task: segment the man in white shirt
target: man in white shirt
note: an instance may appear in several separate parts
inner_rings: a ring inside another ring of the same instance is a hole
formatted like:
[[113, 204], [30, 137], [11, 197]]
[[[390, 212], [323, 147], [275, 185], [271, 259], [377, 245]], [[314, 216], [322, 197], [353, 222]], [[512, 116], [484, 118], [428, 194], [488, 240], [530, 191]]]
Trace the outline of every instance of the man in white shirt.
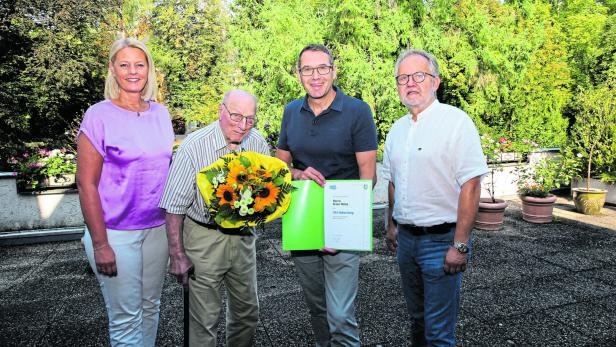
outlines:
[[488, 171], [476, 127], [465, 112], [455, 107], [439, 103], [435, 95], [440, 83], [438, 63], [432, 55], [420, 50], [410, 50], [400, 54], [395, 67], [397, 88], [401, 102], [408, 107], [409, 113], [395, 122], [386, 139], [383, 161], [384, 177], [388, 182], [389, 208], [387, 214], [387, 241], [389, 249], [397, 252], [397, 259], [401, 273], [402, 285], [412, 325], [412, 346], [436, 345], [441, 346], [455, 346], [455, 330], [459, 306], [459, 297], [462, 275], [467, 266], [471, 243], [471, 233], [478, 206], [481, 179]]

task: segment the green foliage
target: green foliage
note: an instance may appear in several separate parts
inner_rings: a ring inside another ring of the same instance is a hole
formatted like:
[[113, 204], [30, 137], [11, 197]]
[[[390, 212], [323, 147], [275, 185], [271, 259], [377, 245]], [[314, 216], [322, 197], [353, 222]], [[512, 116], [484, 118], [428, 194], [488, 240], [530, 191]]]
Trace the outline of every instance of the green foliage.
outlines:
[[517, 168], [516, 171], [518, 178], [517, 184], [519, 193], [524, 196], [541, 197], [547, 197], [551, 190], [559, 188], [562, 184], [568, 184], [576, 168], [577, 162], [565, 156], [560, 155], [554, 158], [545, 158], [533, 163]]
[[34, 145], [27, 148], [18, 155], [12, 156], [8, 159], [11, 167], [18, 175], [20, 180], [26, 183], [29, 188], [37, 188], [46, 177], [58, 176], [64, 174], [76, 173], [76, 160], [75, 153], [64, 148], [51, 150]]
[[598, 174], [613, 171], [616, 164], [616, 83], [616, 79], [611, 81], [596, 88], [581, 90], [576, 99], [579, 108], [576, 117], [576, 121], [572, 128], [572, 143], [574, 151], [583, 159], [586, 177], [589, 183], [592, 173]]
[[480, 138], [483, 153], [487, 160], [489, 170], [488, 174], [491, 178], [483, 181], [483, 187], [488, 193], [493, 202], [496, 202], [495, 193], [495, 181], [494, 176], [497, 172], [501, 172], [505, 169], [503, 163], [516, 161], [519, 163], [526, 159], [526, 155], [528, 154], [538, 146], [535, 142], [525, 139], [521, 141], [514, 141], [502, 136], [493, 136], [487, 133], [483, 133]]
[[[338, 68], [338, 84], [344, 92], [367, 102], [372, 109], [381, 145], [394, 121], [408, 112], [398, 101], [393, 68], [398, 54], [406, 48], [422, 48], [434, 54], [440, 62], [442, 81], [438, 96], [440, 101], [460, 107], [470, 115], [482, 133], [498, 134], [517, 144], [523, 139], [531, 139], [543, 147], [563, 146], [567, 141], [567, 133], [579, 134], [582, 119], [598, 106], [595, 93], [613, 96], [616, 77], [616, 2], [587, 0], [554, 1], [540, 0], [511, 0], [504, 3], [494, 0], [288, 0], [235, 0], [231, 2], [216, 0], [82, 0], [0, 1], [0, 127], [2, 164], [26, 141], [71, 142], [74, 127], [87, 107], [102, 98], [108, 49], [118, 33], [147, 40], [156, 64], [160, 88], [159, 100], [169, 108], [174, 118], [184, 120], [189, 124], [207, 123], [217, 118], [217, 107], [223, 93], [230, 88], [245, 88], [259, 97], [258, 127], [275, 146], [285, 103], [305, 95], [294, 69], [298, 52], [308, 43], [324, 43], [333, 50]], [[592, 165], [596, 174], [612, 171], [616, 164], [614, 143], [597, 142]], [[575, 143], [573, 152], [585, 154], [590, 147]], [[607, 131], [613, 140], [615, 130], [613, 126]]]
[[[284, 104], [304, 94], [293, 70], [297, 52], [307, 43], [324, 43], [330, 47], [337, 59], [339, 86], [348, 94], [366, 101], [373, 111], [379, 137], [382, 142], [393, 122], [407, 112], [399, 102], [393, 77], [393, 67], [398, 54], [408, 47], [422, 48], [435, 54], [441, 65], [442, 83], [438, 99], [462, 108], [473, 118], [482, 132], [496, 130], [514, 138], [532, 138], [543, 146], [556, 146], [564, 143], [568, 124], [562, 113], [570, 101], [572, 81], [559, 27], [550, 13], [550, 6], [544, 3], [528, 1], [503, 5], [491, 0], [471, 1], [440, 0], [427, 4], [415, 1], [402, 2], [358, 0], [342, 1], [246, 1], [239, 2], [233, 10], [236, 14], [231, 27], [231, 36], [238, 53], [237, 61], [244, 78], [237, 81], [238, 85], [248, 85], [260, 98], [260, 129], [278, 130]], [[419, 13], [408, 10], [419, 7], [423, 10]]]
[[88, 105], [101, 98], [104, 78], [105, 61], [98, 46], [97, 28], [103, 22], [111, 1], [99, 1], [49, 0], [27, 1], [0, 1], [0, 46], [3, 52], [0, 56], [0, 130], [1, 141], [0, 152], [4, 160], [25, 141], [45, 139], [49, 142], [55, 142], [65, 133], [73, 120], [81, 116]]
[[220, 1], [216, 0], [207, 1], [193, 0], [180, 1], [163, 0], [156, 3], [150, 21], [152, 38], [150, 46], [154, 60], [162, 78], [161, 88], [162, 100], [170, 110], [174, 118], [182, 118], [189, 123], [208, 123], [217, 118], [217, 108], [230, 76], [229, 53], [226, 36], [227, 20]]
[[568, 53], [568, 57], [572, 71], [572, 75], [577, 85], [584, 87], [591, 85], [598, 59], [602, 52], [602, 36], [606, 24], [608, 8], [594, 0], [571, 0], [562, 2], [562, 5], [555, 11], [555, 15], [560, 24], [564, 34], [564, 47]]
[[341, 1], [333, 4], [330, 16], [333, 23], [333, 30], [328, 33], [330, 44], [338, 59], [338, 83], [346, 94], [362, 99], [371, 107], [376, 124], [378, 137], [383, 142], [392, 124], [406, 112], [405, 108], [399, 103], [394, 76], [394, 64], [400, 51], [400, 47], [408, 45], [414, 19], [410, 14], [386, 1], [378, 1], [358, 0], [356, 1]]
[[600, 179], [601, 181], [607, 183], [616, 183], [616, 172], [603, 172], [602, 174], [601, 172]]
[[230, 36], [234, 46], [237, 50], [236, 63], [241, 72], [233, 82], [234, 85], [251, 91], [259, 98], [259, 123], [257, 127], [261, 129], [269, 126], [270, 132], [278, 133], [285, 104], [303, 95], [301, 86], [295, 73], [295, 65], [299, 51], [308, 43], [326, 43], [326, 30], [328, 23], [322, 18], [322, 13], [327, 6], [328, 1], [302, 0], [294, 0], [283, 2], [269, 0], [261, 2], [253, 1], [251, 5], [243, 11], [238, 10], [230, 30]]

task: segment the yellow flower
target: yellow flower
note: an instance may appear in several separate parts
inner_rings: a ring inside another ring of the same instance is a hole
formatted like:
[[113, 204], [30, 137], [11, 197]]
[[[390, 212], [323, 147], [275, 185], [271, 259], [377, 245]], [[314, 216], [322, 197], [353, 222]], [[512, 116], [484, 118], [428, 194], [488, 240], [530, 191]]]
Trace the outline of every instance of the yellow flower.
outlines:
[[219, 205], [221, 205], [227, 203], [233, 206], [234, 202], [237, 200], [237, 196], [235, 192], [234, 191], [232, 186], [228, 184], [222, 184], [224, 185], [219, 185], [217, 189], [216, 190], [216, 195], [220, 200]]
[[255, 198], [254, 208], [256, 212], [261, 212], [267, 207], [272, 205], [276, 203], [280, 189], [271, 182], [267, 182], [264, 188], [259, 192]]
[[237, 186], [241, 190], [244, 184], [249, 178], [249, 174], [247, 168], [241, 165], [237, 165], [231, 166], [230, 164], [230, 171], [227, 178], [227, 183], [232, 186]]
[[[199, 172], [196, 178], [199, 191], [205, 202], [209, 213], [220, 226], [227, 228], [235, 228], [245, 226], [254, 226], [270, 222], [280, 217], [287, 210], [291, 198], [290, 193], [293, 189], [291, 182], [292, 177], [286, 163], [276, 158], [253, 152], [244, 152], [225, 155]], [[222, 172], [226, 173], [225, 177], [217, 177]]]

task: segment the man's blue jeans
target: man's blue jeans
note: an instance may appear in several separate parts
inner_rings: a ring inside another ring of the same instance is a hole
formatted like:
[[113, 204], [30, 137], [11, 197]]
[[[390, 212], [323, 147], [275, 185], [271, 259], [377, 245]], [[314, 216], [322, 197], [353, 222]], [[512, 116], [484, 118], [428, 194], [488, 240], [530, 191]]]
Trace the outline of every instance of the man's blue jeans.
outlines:
[[402, 282], [402, 287], [412, 325], [412, 338], [413, 346], [455, 346], [455, 330], [459, 307], [459, 301], [461, 282], [462, 277], [460, 272], [454, 275], [445, 274], [443, 266], [446, 254], [453, 242], [455, 227], [450, 232], [443, 234], [430, 234], [418, 236], [413, 235], [407, 231], [399, 229], [397, 239], [398, 243], [397, 256]]

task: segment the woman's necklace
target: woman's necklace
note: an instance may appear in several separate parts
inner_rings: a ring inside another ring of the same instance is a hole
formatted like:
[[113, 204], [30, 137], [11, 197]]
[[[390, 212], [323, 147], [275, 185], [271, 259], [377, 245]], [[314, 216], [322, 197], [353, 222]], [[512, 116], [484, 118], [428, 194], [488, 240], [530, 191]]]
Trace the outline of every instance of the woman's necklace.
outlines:
[[149, 107], [149, 102], [141, 100], [140, 101], [138, 105], [131, 104], [125, 103], [120, 102], [120, 100], [116, 99], [115, 103], [120, 107], [127, 110], [132, 112], [136, 112], [137, 116], [140, 117], [142, 111], [140, 110], [146, 111]]

